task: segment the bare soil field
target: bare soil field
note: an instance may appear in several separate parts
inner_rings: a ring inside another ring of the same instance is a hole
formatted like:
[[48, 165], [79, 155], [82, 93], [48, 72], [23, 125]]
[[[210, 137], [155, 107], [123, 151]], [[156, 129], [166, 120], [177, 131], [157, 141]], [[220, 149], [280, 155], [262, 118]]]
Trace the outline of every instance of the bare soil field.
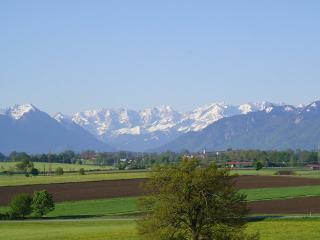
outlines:
[[43, 190], [45, 189], [53, 194], [54, 199], [56, 202], [71, 201], [83, 200], [100, 199], [107, 198], [124, 197], [137, 196], [142, 194], [142, 190], [141, 185], [146, 179], [131, 179], [129, 180], [116, 180], [104, 181], [88, 182], [72, 183], [50, 184], [25, 185], [23, 186], [12, 186], [0, 187], [0, 205], [5, 205], [9, 203], [11, 198], [15, 195], [19, 193], [26, 193], [31, 194], [35, 191]]
[[249, 202], [249, 206], [251, 213], [258, 214], [310, 214], [314, 213], [320, 214], [320, 197], [301, 197], [297, 198], [278, 200], [271, 200], [265, 201]]
[[320, 185], [320, 179], [312, 178], [293, 177], [289, 176], [267, 176], [247, 175], [241, 175], [243, 176], [238, 176], [236, 179], [236, 185], [241, 189], [247, 189], [264, 188], [285, 187], [307, 186]]

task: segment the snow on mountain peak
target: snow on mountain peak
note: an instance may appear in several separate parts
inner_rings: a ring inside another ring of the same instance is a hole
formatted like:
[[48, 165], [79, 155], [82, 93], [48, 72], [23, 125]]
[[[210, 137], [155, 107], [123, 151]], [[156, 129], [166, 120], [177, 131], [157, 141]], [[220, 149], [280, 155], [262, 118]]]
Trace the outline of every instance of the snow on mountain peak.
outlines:
[[237, 106], [229, 105], [223, 102], [218, 102], [205, 105], [194, 110], [193, 111], [181, 114], [169, 106], [163, 105], [138, 111], [130, 110], [124, 108], [116, 109], [106, 109], [92, 110], [76, 113], [72, 116], [72, 120], [76, 123], [88, 130], [95, 135], [102, 137], [114, 136], [124, 134], [128, 134], [135, 135], [147, 133], [162, 132], [176, 132], [181, 133], [191, 131], [199, 131], [211, 124], [223, 118], [241, 114], [246, 114], [250, 112], [262, 110], [271, 105], [267, 102], [257, 103], [252, 104], [248, 103]]
[[284, 108], [285, 111], [288, 112], [294, 111], [296, 109], [292, 106], [286, 105]]
[[73, 120], [68, 116], [63, 114], [64, 113], [59, 112], [57, 113], [52, 116], [54, 119], [60, 123], [65, 121], [70, 122]]
[[316, 101], [317, 102], [312, 102], [314, 103], [310, 104], [310, 107], [315, 108], [319, 107], [320, 106], [320, 102]]
[[267, 107], [265, 110], [265, 112], [270, 113], [273, 109], [273, 107], [269, 106], [271, 107]]
[[245, 114], [249, 113], [253, 111], [253, 106], [250, 104], [243, 104], [239, 106], [238, 109], [244, 114]]
[[37, 108], [31, 104], [27, 104], [17, 105], [17, 104], [13, 106], [8, 108], [1, 111], [2, 114], [7, 115], [16, 120], [17, 120], [21, 119], [24, 115], [30, 112], [34, 112], [37, 111]]
[[318, 111], [320, 108], [320, 101], [315, 101], [311, 103], [310, 104], [300, 108], [301, 112], [311, 112]]

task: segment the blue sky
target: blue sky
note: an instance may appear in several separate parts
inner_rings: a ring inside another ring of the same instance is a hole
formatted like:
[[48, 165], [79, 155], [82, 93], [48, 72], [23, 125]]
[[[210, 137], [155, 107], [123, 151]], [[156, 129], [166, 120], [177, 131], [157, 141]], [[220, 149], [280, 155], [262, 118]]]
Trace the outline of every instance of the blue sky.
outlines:
[[163, 104], [167, 104], [182, 112], [207, 103], [221, 101], [234, 104], [266, 100], [296, 104], [301, 102], [306, 103], [320, 97], [320, 1], [301, 0], [231, 1], [189, 1], [185, 0], [138, 1], [88, 1], [57, 0], [53, 1], [26, 1], [2, 0], [0, 6], [0, 107], [29, 102], [48, 112], [62, 111], [66, 113], [100, 107], [123, 107], [138, 109]]

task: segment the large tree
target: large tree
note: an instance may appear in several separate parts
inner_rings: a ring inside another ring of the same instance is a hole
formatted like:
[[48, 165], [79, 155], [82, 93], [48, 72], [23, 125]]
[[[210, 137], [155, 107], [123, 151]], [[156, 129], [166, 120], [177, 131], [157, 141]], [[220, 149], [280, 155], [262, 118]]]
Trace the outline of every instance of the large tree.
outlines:
[[234, 184], [234, 179], [230, 176], [228, 171], [223, 169], [221, 170], [214, 165], [204, 166], [200, 166], [199, 161], [193, 158], [184, 158], [180, 164], [162, 166], [156, 168], [146, 186], [149, 195], [142, 199], [142, 204], [149, 212], [138, 222], [138, 230], [141, 236], [145, 239], [159, 239], [164, 240], [183, 239], [202, 240], [206, 239], [210, 240], [225, 239], [257, 239], [257, 236], [247, 236], [243, 231], [245, 224], [245, 217], [248, 212], [245, 200], [246, 196], [239, 193]]

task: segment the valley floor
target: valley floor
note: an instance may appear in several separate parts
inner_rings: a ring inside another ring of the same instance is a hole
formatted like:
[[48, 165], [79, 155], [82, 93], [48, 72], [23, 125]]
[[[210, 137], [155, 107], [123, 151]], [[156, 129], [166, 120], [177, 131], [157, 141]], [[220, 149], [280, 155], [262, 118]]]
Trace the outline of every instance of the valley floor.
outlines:
[[[304, 176], [308, 175], [312, 178], [291, 177], [271, 177], [271, 170], [263, 170], [256, 177], [257, 172], [250, 170], [234, 171], [242, 175], [250, 174], [252, 176], [243, 176], [238, 178], [237, 184], [241, 189], [240, 191], [246, 194], [249, 205], [253, 210], [252, 215], [276, 214], [280, 217], [268, 217], [264, 219], [258, 218], [248, 224], [247, 232], [259, 232], [262, 240], [275, 240], [286, 239], [295, 240], [306, 239], [311, 240], [320, 239], [320, 216], [314, 214], [320, 214], [320, 181], [317, 177], [318, 172], [306, 171], [297, 176]], [[72, 240], [80, 239], [97, 240], [139, 240], [136, 229], [137, 220], [141, 212], [137, 206], [137, 197], [128, 197], [127, 193], [124, 197], [116, 198], [109, 198], [103, 195], [104, 199], [100, 199], [96, 196], [91, 200], [81, 200], [80, 196], [75, 196], [74, 201], [64, 201], [65, 197], [57, 201], [55, 210], [41, 219], [30, 218], [24, 221], [0, 221], [0, 240], [51, 240], [55, 239]], [[82, 183], [58, 184], [0, 187], [2, 198], [11, 189], [13, 193], [46, 186], [49, 190], [59, 185], [59, 191], [53, 191], [56, 198], [60, 196], [70, 196], [74, 193], [82, 193], [88, 191], [109, 193], [114, 197], [113, 192], [119, 192], [123, 184], [133, 192], [139, 184], [135, 184], [129, 187], [128, 182], [135, 182], [143, 179], [115, 181], [90, 182], [94, 177], [111, 179], [136, 178], [147, 175], [146, 171], [125, 173], [95, 174], [82, 176], [76, 175], [62, 176], [68, 178], [88, 177], [90, 180]], [[29, 178], [21, 176], [3, 176], [3, 180], [11, 177], [12, 185], [23, 179], [41, 182], [39, 177]], [[0, 207], [0, 212], [5, 212], [9, 209], [5, 206], [7, 202]], [[55, 176], [42, 176], [52, 181]], [[102, 188], [93, 187], [96, 183]], [[2, 179], [0, 176], [0, 186]], [[296, 217], [292, 215], [300, 214]], [[123, 183], [118, 185], [114, 183]]]

